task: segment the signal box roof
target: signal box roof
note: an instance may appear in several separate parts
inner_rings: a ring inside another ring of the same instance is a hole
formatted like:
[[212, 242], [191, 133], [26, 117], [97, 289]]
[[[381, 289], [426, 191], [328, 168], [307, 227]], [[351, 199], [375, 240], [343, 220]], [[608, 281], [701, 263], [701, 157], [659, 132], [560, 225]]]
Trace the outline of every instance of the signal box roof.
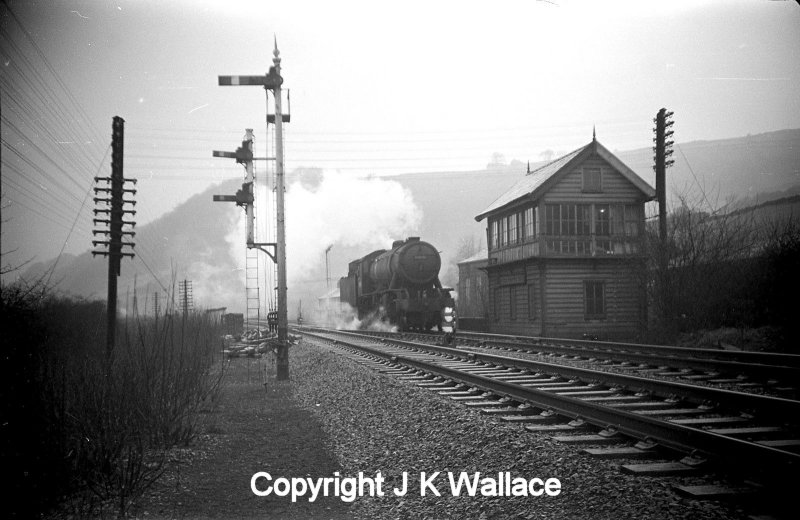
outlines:
[[646, 201], [655, 198], [655, 191], [652, 187], [596, 140], [594, 138], [590, 143], [567, 154], [527, 174], [479, 214], [474, 219], [479, 222], [491, 214], [503, 209], [508, 205], [526, 198], [532, 200], [538, 198], [560, 179], [593, 154], [597, 154], [642, 192]]

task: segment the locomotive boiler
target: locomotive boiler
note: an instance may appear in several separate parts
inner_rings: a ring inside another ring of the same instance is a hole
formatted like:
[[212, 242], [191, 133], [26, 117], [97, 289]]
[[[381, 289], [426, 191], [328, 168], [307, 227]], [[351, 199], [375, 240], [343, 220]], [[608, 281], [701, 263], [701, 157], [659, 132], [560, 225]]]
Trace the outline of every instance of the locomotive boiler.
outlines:
[[348, 276], [339, 279], [340, 300], [347, 303], [357, 311], [360, 320], [373, 316], [397, 326], [399, 330], [429, 330], [434, 327], [442, 330], [443, 320], [453, 314], [454, 301], [450, 294], [451, 289], [442, 287], [438, 277], [442, 258], [433, 246], [416, 236], [404, 240], [395, 241], [390, 250], [377, 250], [349, 264]]

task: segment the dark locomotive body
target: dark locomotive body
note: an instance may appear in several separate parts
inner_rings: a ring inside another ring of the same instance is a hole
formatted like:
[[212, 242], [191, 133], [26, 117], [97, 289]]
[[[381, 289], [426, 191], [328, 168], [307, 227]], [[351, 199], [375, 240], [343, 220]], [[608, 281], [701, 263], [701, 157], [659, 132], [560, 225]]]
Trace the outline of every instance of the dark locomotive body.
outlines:
[[339, 282], [340, 300], [357, 310], [358, 318], [362, 320], [371, 315], [388, 321], [402, 330], [429, 330], [434, 327], [441, 329], [445, 309], [453, 309], [454, 301], [450, 295], [451, 289], [443, 288], [438, 277], [442, 259], [434, 247], [416, 237], [411, 237], [404, 241], [395, 241], [390, 250], [378, 250], [350, 263], [348, 277], [342, 277]]

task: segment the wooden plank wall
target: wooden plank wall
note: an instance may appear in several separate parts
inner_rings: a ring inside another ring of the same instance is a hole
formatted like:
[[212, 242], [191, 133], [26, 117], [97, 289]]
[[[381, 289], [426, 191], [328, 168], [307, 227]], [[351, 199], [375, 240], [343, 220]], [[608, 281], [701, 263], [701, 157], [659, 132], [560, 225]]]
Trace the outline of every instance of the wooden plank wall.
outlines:
[[[619, 202], [632, 203], [642, 200], [643, 194], [630, 182], [601, 158], [595, 156], [588, 159], [566, 175], [557, 183], [549, 189], [543, 198], [543, 202], [550, 203], [568, 202], [573, 203], [577, 202], [586, 203], [591, 201], [598, 202]], [[582, 188], [582, 171], [584, 167], [591, 167], [601, 168], [602, 192], [594, 193], [583, 193]]]
[[[493, 332], [578, 338], [585, 334], [597, 335], [605, 339], [633, 339], [640, 333], [643, 322], [642, 266], [637, 263], [603, 259], [568, 259], [544, 263], [533, 261], [523, 266], [517, 265], [510, 269], [494, 269], [489, 274], [491, 293], [490, 326]], [[605, 318], [587, 320], [584, 311], [585, 300], [583, 283], [588, 280], [605, 281], [605, 295], [606, 313]], [[534, 315], [530, 316], [529, 284], [534, 287]], [[545, 270], [545, 287], [542, 295], [540, 268]], [[515, 318], [511, 320], [512, 291], [514, 295]], [[543, 308], [545, 315], [542, 321]]]

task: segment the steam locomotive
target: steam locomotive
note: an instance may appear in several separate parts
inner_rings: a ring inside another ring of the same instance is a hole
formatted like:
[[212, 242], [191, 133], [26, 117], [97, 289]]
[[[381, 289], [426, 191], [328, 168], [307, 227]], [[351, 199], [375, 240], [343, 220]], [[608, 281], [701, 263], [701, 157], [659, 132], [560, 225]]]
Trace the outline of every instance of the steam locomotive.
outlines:
[[427, 331], [436, 326], [440, 332], [454, 320], [454, 301], [450, 294], [451, 289], [442, 287], [438, 277], [442, 258], [433, 246], [416, 236], [394, 242], [390, 250], [378, 250], [349, 263], [348, 276], [339, 279], [340, 301], [347, 303], [357, 311], [359, 320], [363, 320], [371, 315], [397, 326], [399, 330], [416, 330]]

